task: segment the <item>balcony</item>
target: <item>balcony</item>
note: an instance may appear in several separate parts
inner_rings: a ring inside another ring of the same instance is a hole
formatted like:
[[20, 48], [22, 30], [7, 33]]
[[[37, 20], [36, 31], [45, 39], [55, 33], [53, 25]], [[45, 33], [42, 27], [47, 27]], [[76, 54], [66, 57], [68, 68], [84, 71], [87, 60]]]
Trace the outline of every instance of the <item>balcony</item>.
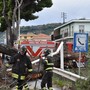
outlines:
[[62, 38], [62, 35], [57, 35], [59, 36], [55, 36], [55, 40], [58, 39]]

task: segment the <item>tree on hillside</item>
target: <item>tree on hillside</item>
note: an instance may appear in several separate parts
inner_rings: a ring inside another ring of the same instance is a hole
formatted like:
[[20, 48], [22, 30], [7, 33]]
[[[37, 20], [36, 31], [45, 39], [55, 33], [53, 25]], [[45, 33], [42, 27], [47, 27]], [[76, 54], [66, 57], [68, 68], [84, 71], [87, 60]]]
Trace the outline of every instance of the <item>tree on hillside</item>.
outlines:
[[19, 28], [20, 21], [21, 19], [25, 19], [26, 21], [31, 20], [37, 19], [39, 17], [34, 15], [35, 12], [39, 12], [40, 11], [44, 9], [42, 8], [48, 7], [48, 8], [52, 6], [52, 0], [0, 0], [0, 23], [1, 23], [0, 27], [0, 31], [6, 31], [7, 35], [7, 44], [10, 44], [8, 45], [13, 46], [14, 41], [17, 37], [18, 31], [20, 27]]

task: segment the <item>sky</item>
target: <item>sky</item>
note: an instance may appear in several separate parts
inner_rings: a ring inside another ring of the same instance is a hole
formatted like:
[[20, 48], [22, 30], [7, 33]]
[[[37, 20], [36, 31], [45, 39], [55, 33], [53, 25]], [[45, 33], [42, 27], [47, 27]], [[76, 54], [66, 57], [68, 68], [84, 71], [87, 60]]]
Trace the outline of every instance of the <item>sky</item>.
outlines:
[[33, 26], [46, 24], [53, 23], [62, 23], [63, 21], [63, 19], [61, 13], [64, 12], [65, 14], [66, 19], [65, 20], [66, 22], [73, 19], [78, 19], [83, 18], [90, 19], [90, 0], [52, 0], [53, 4], [50, 8], [45, 8], [41, 11], [37, 13], [34, 14], [39, 16], [39, 17], [38, 19], [32, 20], [31, 20], [27, 22], [25, 20], [21, 20], [20, 26]]

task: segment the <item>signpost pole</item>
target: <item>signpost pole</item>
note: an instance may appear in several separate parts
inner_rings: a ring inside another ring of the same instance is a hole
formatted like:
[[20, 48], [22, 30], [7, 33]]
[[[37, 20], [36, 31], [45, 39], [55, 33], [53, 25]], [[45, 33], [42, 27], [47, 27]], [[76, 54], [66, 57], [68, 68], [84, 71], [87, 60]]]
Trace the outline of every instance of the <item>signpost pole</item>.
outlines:
[[80, 71], [81, 71], [80, 67], [81, 63], [81, 52], [79, 52], [79, 68], [78, 72], [79, 70], [79, 74], [80, 76]]
[[79, 61], [78, 66], [79, 64], [78, 69], [78, 74], [80, 75], [81, 61], [81, 52], [88, 52], [88, 33], [74, 33], [74, 43], [73, 48], [74, 52], [78, 52], [79, 54]]

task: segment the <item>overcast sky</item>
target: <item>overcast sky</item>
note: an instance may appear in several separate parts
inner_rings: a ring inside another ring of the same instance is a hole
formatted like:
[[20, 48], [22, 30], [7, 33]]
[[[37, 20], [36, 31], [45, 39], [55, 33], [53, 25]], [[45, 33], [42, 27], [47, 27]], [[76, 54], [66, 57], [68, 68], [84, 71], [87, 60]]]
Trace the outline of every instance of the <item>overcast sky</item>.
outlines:
[[52, 0], [53, 4], [52, 7], [48, 8], [45, 8], [41, 11], [37, 13], [34, 14], [39, 16], [39, 18], [37, 19], [26, 22], [23, 20], [22, 20], [20, 25], [23, 26], [32, 26], [33, 24], [33, 26], [37, 25], [41, 25], [51, 23], [58, 23], [63, 22], [63, 19], [61, 17], [61, 12], [67, 13], [66, 14], [66, 18], [67, 16], [66, 21], [68, 21], [72, 19], [76, 19], [83, 18], [90, 19], [90, 0]]

